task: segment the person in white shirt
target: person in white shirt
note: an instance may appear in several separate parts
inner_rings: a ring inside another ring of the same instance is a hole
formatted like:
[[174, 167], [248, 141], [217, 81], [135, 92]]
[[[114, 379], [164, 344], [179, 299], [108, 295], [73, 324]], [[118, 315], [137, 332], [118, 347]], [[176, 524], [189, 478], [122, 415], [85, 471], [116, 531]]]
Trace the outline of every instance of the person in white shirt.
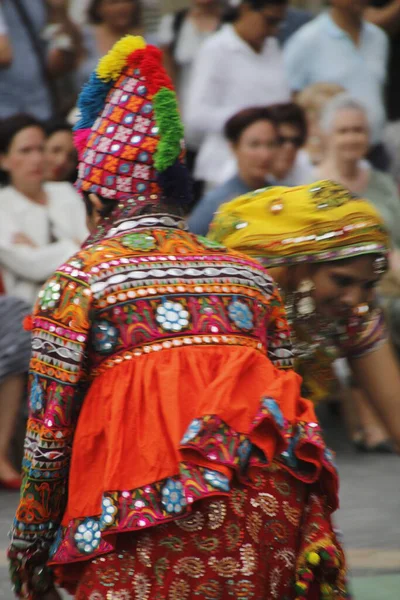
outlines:
[[290, 100], [290, 89], [286, 77], [280, 48], [276, 36], [279, 26], [284, 21], [288, 0], [243, 0], [237, 8], [231, 22], [226, 24], [203, 44], [196, 60], [188, 97], [187, 112], [185, 116], [185, 127], [189, 135], [198, 132], [204, 135], [195, 166], [195, 178], [206, 182], [209, 188], [221, 183], [227, 176], [227, 166], [233, 162], [229, 146], [223, 135], [223, 128], [227, 120], [242, 109], [256, 105], [267, 105]]
[[44, 183], [45, 162], [44, 158], [45, 132], [42, 125], [33, 118], [26, 115], [18, 115], [0, 123], [0, 141], [1, 167], [3, 179], [8, 185], [0, 190], [0, 267], [6, 295], [18, 296], [33, 305], [39, 289], [55, 269], [77, 251], [87, 234], [83, 202], [70, 183]]
[[30, 357], [30, 334], [22, 329], [22, 318], [30, 312], [40, 287], [56, 268], [76, 252], [86, 236], [85, 213], [83, 203], [70, 183], [43, 183], [45, 168], [45, 132], [43, 126], [31, 116], [17, 115], [0, 123], [0, 162], [2, 182], [9, 185], [0, 190], [0, 282], [2, 289], [0, 294], [0, 488], [17, 490], [21, 483], [20, 475], [9, 461], [8, 452], [21, 402], [25, 391], [25, 379]]
[[[176, 87], [182, 116], [184, 122], [187, 111], [188, 97], [193, 69], [193, 64], [203, 43], [218, 29], [221, 21], [223, 6], [222, 0], [192, 0], [189, 7], [173, 13], [165, 14], [160, 23], [158, 34], [158, 43], [164, 54], [164, 64]], [[194, 132], [187, 127], [185, 133], [185, 139], [187, 151], [187, 165], [192, 172], [197, 151], [200, 145], [202, 137], [201, 132]]]
[[369, 0], [330, 0], [328, 10], [298, 30], [291, 38], [285, 47], [284, 55], [287, 74], [294, 94], [312, 84], [324, 82], [337, 84], [343, 87], [353, 97], [366, 105], [371, 119], [371, 150], [369, 158], [376, 168], [387, 170], [388, 166], [388, 157], [382, 144], [382, 136], [386, 120], [384, 101], [384, 93], [387, 73], [389, 44], [387, 35], [382, 29], [364, 19], [364, 13]]

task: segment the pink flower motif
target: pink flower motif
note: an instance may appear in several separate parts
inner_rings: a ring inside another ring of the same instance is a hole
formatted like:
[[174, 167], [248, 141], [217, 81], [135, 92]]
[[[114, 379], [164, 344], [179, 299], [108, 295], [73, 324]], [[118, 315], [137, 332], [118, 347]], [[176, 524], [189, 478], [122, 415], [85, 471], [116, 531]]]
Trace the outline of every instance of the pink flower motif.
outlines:
[[99, 152], [108, 152], [113, 141], [113, 140], [105, 138], [102, 138], [99, 143], [97, 148]]
[[138, 82], [138, 80], [130, 77], [130, 78], [125, 81], [122, 87], [124, 92], [133, 92], [135, 89]]
[[134, 168], [133, 173], [133, 177], [136, 178], [141, 179], [148, 180], [150, 175], [150, 167], [147, 165], [141, 165], [137, 164]]
[[85, 158], [85, 162], [89, 164], [94, 164], [95, 162], [96, 152], [93, 150], [88, 150]]
[[123, 142], [127, 142], [129, 139], [131, 135], [131, 130], [121, 125], [120, 125], [117, 130], [114, 136], [114, 139]]
[[139, 116], [136, 117], [135, 122], [135, 130], [142, 133], [146, 133], [151, 122], [150, 120], [146, 118], [139, 115]]
[[115, 104], [113, 105], [118, 105], [120, 101], [123, 91], [119, 89], [113, 92], [110, 99], [110, 103]]
[[117, 189], [122, 192], [128, 192], [128, 194], [131, 190], [131, 178], [129, 177], [117, 177]]
[[116, 190], [107, 188], [106, 187], [102, 187], [100, 193], [104, 198], [109, 198], [111, 199], [115, 197], [116, 195]]

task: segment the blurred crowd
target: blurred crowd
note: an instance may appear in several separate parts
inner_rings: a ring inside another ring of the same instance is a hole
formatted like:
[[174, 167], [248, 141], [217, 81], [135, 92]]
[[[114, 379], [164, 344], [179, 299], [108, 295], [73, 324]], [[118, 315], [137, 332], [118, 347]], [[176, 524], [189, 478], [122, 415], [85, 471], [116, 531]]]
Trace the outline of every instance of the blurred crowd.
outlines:
[[[400, 84], [396, 73], [400, 65], [400, 2], [396, 0], [345, 0], [290, 2], [286, 0], [195, 0], [184, 2], [140, 0], [0, 0], [0, 267], [2, 344], [0, 350], [0, 480], [18, 476], [6, 457], [25, 384], [28, 335], [18, 328], [21, 316], [29, 313], [39, 289], [56, 267], [76, 251], [86, 235], [84, 208], [73, 186], [77, 165], [72, 129], [77, 117], [76, 98], [100, 58], [125, 34], [140, 35], [163, 51], [167, 69], [177, 88], [185, 130], [188, 163], [193, 177], [193, 207], [188, 221], [191, 231], [205, 236], [219, 205], [251, 190], [274, 185], [296, 186], [322, 179], [333, 179], [372, 202], [380, 211], [393, 237], [392, 269], [379, 290], [388, 313], [394, 342], [400, 347], [396, 312], [389, 309], [400, 301], [400, 197]], [[7, 332], [2, 315], [7, 315]]]

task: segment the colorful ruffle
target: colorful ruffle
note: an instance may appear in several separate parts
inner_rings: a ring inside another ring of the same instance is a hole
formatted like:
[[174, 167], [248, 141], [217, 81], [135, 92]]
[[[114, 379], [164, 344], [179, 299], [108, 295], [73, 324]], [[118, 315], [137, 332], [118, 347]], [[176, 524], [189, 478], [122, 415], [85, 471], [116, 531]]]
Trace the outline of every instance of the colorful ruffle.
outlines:
[[[102, 497], [102, 513], [73, 520], [65, 527], [60, 527], [50, 552], [50, 564], [59, 564], [87, 560], [115, 549], [115, 534], [149, 528], [187, 515], [196, 501], [215, 495], [229, 494], [233, 476], [249, 487], [257, 487], [257, 478], [254, 474], [261, 469], [270, 470], [273, 463], [279, 464], [297, 479], [306, 483], [319, 482], [329, 500], [329, 508], [336, 509], [336, 474], [332, 454], [324, 444], [318, 424], [299, 422], [294, 426], [289, 424], [283, 415], [276, 401], [271, 398], [264, 398], [254, 420], [252, 430], [248, 436], [235, 431], [214, 414], [193, 420], [182, 439], [180, 449], [182, 454], [187, 460], [181, 462], [178, 474], [134, 490], [106, 491]], [[276, 456], [268, 456], [257, 445], [256, 440], [267, 431], [276, 438]], [[203, 465], [214, 464], [215, 470]]]

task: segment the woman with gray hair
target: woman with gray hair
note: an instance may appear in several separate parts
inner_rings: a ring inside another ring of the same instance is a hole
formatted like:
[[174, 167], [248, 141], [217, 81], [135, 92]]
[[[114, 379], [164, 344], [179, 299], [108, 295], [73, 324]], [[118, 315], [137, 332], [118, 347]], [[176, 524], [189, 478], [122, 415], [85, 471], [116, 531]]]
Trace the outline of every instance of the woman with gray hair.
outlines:
[[391, 176], [373, 168], [365, 159], [369, 149], [370, 129], [368, 113], [363, 104], [346, 93], [337, 95], [327, 104], [322, 113], [320, 121], [320, 126], [324, 139], [324, 157], [316, 170], [315, 179], [331, 179], [341, 184], [354, 193], [371, 201], [381, 214], [392, 236], [393, 243], [396, 248], [400, 248], [400, 199], [396, 185]]
[[[320, 129], [323, 135], [324, 157], [315, 171], [315, 179], [329, 179], [342, 184], [353, 193], [370, 201], [381, 214], [391, 235], [394, 248], [391, 259], [391, 269], [379, 291], [381, 301], [389, 318], [390, 333], [395, 332], [393, 325], [398, 322], [400, 315], [397, 310], [393, 311], [393, 301], [399, 299], [400, 286], [395, 287], [398, 291], [388, 297], [386, 279], [400, 279], [400, 200], [396, 185], [391, 176], [372, 167], [365, 159], [369, 149], [369, 137], [370, 129], [368, 113], [363, 104], [345, 92], [336, 96], [325, 106], [320, 118]], [[387, 433], [375, 414], [369, 408], [361, 390], [352, 382], [351, 389], [353, 417], [357, 412], [359, 429], [351, 434], [354, 442], [359, 449], [385, 451], [391, 447], [386, 444]], [[342, 370], [345, 365], [338, 365], [338, 374], [341, 379]], [[350, 419], [346, 419], [351, 430]]]

